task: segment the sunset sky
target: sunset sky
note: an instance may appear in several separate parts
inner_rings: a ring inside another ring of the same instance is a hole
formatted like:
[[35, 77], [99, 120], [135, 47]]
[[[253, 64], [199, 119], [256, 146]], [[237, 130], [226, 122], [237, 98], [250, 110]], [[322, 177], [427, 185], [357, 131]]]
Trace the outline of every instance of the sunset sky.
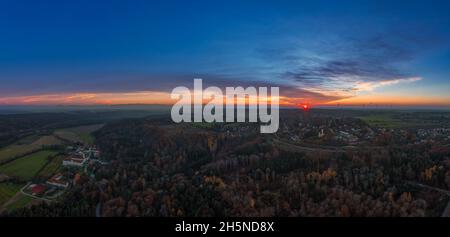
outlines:
[[320, 1], [84, 1], [45, 1], [1, 0], [0, 8], [0, 105], [119, 104], [171, 104], [170, 93], [175, 86], [193, 86], [193, 78], [202, 78], [206, 86], [280, 86], [281, 102], [288, 105], [306, 104], [319, 105], [367, 105], [450, 106], [450, 1], [444, 1]]

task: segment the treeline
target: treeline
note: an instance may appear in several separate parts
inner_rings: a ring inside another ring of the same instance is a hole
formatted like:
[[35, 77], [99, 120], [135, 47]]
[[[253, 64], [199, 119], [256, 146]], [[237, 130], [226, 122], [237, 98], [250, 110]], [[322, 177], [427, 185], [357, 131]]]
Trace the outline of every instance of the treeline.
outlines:
[[8, 145], [24, 137], [35, 134], [43, 135], [51, 133], [54, 129], [87, 125], [103, 123], [130, 117], [144, 117], [155, 112], [149, 111], [142, 111], [128, 110], [124, 111], [116, 110], [83, 110], [73, 111], [66, 110], [59, 112], [24, 113], [16, 114], [0, 114], [0, 147]]

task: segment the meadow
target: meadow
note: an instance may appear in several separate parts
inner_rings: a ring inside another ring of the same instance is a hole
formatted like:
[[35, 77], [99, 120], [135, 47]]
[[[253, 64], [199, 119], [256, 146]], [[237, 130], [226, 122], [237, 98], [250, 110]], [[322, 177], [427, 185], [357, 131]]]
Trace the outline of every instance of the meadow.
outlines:
[[11, 211], [15, 209], [19, 209], [24, 207], [28, 205], [32, 200], [33, 202], [33, 198], [26, 196], [22, 194], [19, 195], [17, 199], [14, 200], [5, 207], [8, 211]]
[[62, 164], [64, 157], [60, 155], [57, 156], [53, 157], [52, 157], [50, 161], [40, 170], [37, 176], [40, 178], [48, 178], [58, 172]]
[[95, 125], [90, 125], [74, 127], [61, 129], [55, 131], [54, 133], [56, 136], [68, 141], [73, 142], [91, 144], [94, 142], [94, 138], [92, 135], [93, 132], [99, 129], [104, 125], [102, 124], [97, 124]]
[[5, 203], [19, 191], [21, 187], [20, 185], [9, 183], [0, 183], [0, 207]]
[[45, 151], [40, 151], [23, 157], [15, 160], [4, 165], [0, 166], [0, 172], [10, 176], [15, 176], [23, 179], [28, 180], [34, 177], [48, 162], [48, 157], [56, 154], [56, 151], [52, 151], [44, 150]]
[[395, 118], [391, 115], [370, 115], [366, 116], [358, 117], [364, 121], [371, 126], [389, 128], [396, 128], [406, 126], [405, 122]]
[[393, 129], [398, 128], [410, 128], [427, 127], [431, 127], [439, 125], [435, 120], [432, 120], [426, 117], [422, 119], [417, 117], [412, 113], [400, 112], [388, 112], [390, 111], [376, 112], [372, 111], [367, 114], [357, 116], [355, 117], [362, 120], [371, 126], [385, 128]]
[[39, 137], [33, 135], [22, 139], [13, 144], [0, 149], [0, 162], [9, 160], [26, 154], [31, 153], [40, 149], [44, 146], [58, 145], [63, 144], [61, 140], [52, 135], [48, 135]]

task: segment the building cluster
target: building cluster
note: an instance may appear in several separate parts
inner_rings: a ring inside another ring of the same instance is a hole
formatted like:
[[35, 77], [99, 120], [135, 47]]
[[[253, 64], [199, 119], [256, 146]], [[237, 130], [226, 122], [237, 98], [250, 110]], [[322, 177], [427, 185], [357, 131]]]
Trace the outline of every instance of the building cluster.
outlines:
[[69, 154], [63, 161], [63, 166], [82, 167], [91, 159], [97, 159], [100, 155], [100, 151], [94, 146], [91, 146], [87, 147], [79, 147], [75, 149], [71, 148], [68, 150], [72, 149], [69, 153]]
[[317, 117], [299, 120], [294, 123], [288, 121], [282, 124], [278, 136], [299, 144], [312, 144], [335, 145], [349, 145], [354, 146], [368, 144], [383, 144], [387, 143], [404, 144], [437, 143], [442, 145], [446, 145], [450, 147], [450, 129], [448, 125], [442, 125], [442, 127], [416, 128], [393, 128], [372, 127], [358, 119], [352, 118]]
[[62, 174], [58, 173], [53, 176], [44, 183], [33, 183], [25, 187], [23, 190], [24, 193], [35, 197], [49, 199], [53, 199], [57, 197], [64, 192], [65, 188], [69, 187], [69, 183], [68, 181]]
[[296, 124], [284, 124], [281, 130], [281, 134], [290, 140], [296, 142], [304, 142], [341, 144], [356, 145], [362, 142], [369, 141], [375, 136], [375, 131], [368, 126], [360, 123], [356, 123], [350, 118], [348, 122], [343, 119], [322, 119], [324, 118], [311, 122], [300, 122]]
[[[52, 176], [44, 182], [32, 183], [28, 185], [22, 190], [24, 194], [30, 195], [36, 198], [40, 198], [44, 200], [50, 200], [54, 199], [63, 193], [70, 186], [71, 182], [76, 183], [80, 178], [78, 171], [72, 180], [62, 173], [57, 173]], [[65, 167], [78, 168], [86, 167], [85, 166], [91, 159], [92, 162], [99, 161], [100, 151], [94, 146], [81, 146], [79, 147], [67, 147], [67, 156], [63, 160], [61, 165]]]
[[429, 129], [418, 129], [417, 132], [417, 137], [419, 141], [424, 142], [428, 141], [429, 140], [437, 140], [450, 143], [450, 128], [431, 128]]

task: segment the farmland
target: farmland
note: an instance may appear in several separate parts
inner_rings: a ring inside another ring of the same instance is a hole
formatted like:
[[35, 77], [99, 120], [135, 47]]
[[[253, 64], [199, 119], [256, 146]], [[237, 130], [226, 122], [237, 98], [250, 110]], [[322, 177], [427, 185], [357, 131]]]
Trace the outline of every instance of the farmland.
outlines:
[[97, 130], [103, 126], [103, 124], [99, 124], [95, 125], [92, 125], [73, 127], [61, 129], [56, 130], [53, 135], [46, 135], [42, 136], [36, 135], [31, 135], [19, 140], [16, 142], [10, 145], [0, 149], [0, 164], [2, 161], [4, 162], [39, 150], [46, 146], [59, 145], [63, 144], [63, 140], [70, 142], [74, 142], [92, 144], [94, 139], [91, 133]]
[[56, 174], [61, 172], [62, 162], [65, 156], [56, 154], [64, 149], [65, 145], [73, 145], [73, 143], [93, 144], [94, 140], [92, 133], [102, 127], [105, 122], [130, 117], [143, 117], [155, 113], [152, 111], [137, 111], [127, 110], [126, 112], [122, 111], [100, 111], [92, 112], [86, 111], [49, 113], [4, 114], [0, 115], [0, 173], [1, 177], [0, 190], [0, 213], [6, 212], [21, 208], [26, 206], [35, 200], [40, 199], [28, 196], [20, 192], [21, 188], [32, 183], [43, 183]]
[[62, 129], [55, 131], [55, 136], [59, 137], [62, 139], [72, 142], [84, 143], [91, 144], [95, 141], [91, 133], [99, 129], [104, 125], [102, 124], [98, 124], [96, 125], [91, 125], [74, 127]]
[[425, 119], [417, 119], [414, 115], [406, 114], [401, 114], [393, 112], [384, 112], [376, 114], [369, 114], [361, 116], [356, 116], [371, 126], [385, 128], [393, 129], [398, 128], [407, 128], [428, 127], [432, 127], [438, 125], [436, 121], [429, 119], [431, 118]]
[[40, 151], [35, 153], [34, 153], [15, 160], [11, 162], [4, 165], [0, 166], [0, 172], [7, 175], [19, 177], [26, 180], [30, 179], [36, 175], [39, 171], [48, 161], [48, 157], [56, 154], [56, 151]]
[[6, 147], [0, 149], [0, 162], [22, 156], [26, 154], [31, 153], [40, 149], [44, 146], [58, 145], [63, 143], [61, 140], [52, 135], [48, 135], [39, 137], [32, 136], [28, 137], [21, 140], [13, 144]]
[[64, 158], [63, 156], [54, 156], [56, 157], [52, 157], [50, 161], [45, 165], [45, 167], [40, 170], [38, 175], [37, 175], [38, 177], [47, 178], [54, 174], [58, 171], [62, 164], [62, 162]]
[[397, 119], [390, 115], [370, 115], [368, 116], [358, 117], [368, 124], [372, 126], [378, 127], [393, 128], [406, 126], [407, 124], [401, 120]]
[[0, 183], [0, 207], [5, 203], [19, 191], [21, 186], [16, 184], [8, 183]]
[[7, 204], [5, 208], [10, 211], [16, 209], [22, 208], [26, 206], [32, 201], [33, 201], [33, 198], [26, 196], [22, 194], [21, 194], [14, 200], [10, 200], [10, 203]]

